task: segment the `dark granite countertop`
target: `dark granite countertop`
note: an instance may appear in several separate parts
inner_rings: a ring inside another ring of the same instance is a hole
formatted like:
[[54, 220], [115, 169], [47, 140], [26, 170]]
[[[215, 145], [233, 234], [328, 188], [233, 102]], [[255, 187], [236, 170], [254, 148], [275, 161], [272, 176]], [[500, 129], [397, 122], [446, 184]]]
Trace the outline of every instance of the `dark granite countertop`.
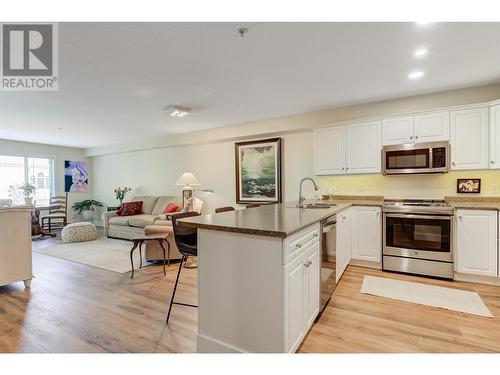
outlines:
[[349, 202], [340, 202], [331, 208], [309, 209], [296, 208], [294, 202], [280, 204], [268, 205], [252, 208], [214, 214], [210, 214], [191, 218], [181, 219], [182, 225], [199, 228], [214, 230], [265, 236], [284, 238], [320, 221], [351, 206]]
[[265, 205], [260, 207], [207, 215], [180, 220], [184, 225], [199, 228], [222, 231], [285, 238], [303, 229], [343, 210], [351, 206], [383, 206], [383, 197], [379, 196], [335, 196], [333, 200], [308, 200], [304, 203], [328, 203], [337, 205], [330, 208], [310, 209], [300, 209], [296, 207], [296, 202], [289, 202], [281, 204], [271, 205]]

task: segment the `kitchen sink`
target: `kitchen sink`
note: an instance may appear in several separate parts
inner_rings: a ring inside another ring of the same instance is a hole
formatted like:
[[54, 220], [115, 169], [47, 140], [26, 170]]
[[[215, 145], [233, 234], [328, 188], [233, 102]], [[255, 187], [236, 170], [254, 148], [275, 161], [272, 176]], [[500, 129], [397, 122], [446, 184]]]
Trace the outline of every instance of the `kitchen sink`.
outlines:
[[310, 204], [305, 204], [301, 206], [296, 206], [297, 208], [312, 209], [321, 209], [330, 208], [336, 206], [336, 204], [334, 203], [308, 203]]

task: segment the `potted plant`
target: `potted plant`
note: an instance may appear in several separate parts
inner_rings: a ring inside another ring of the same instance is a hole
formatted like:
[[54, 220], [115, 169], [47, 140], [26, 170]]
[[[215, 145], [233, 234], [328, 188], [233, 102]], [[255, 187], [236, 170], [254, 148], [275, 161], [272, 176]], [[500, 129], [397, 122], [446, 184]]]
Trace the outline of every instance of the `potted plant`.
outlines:
[[82, 201], [76, 202], [72, 205], [72, 209], [83, 216], [84, 220], [92, 220], [94, 216], [94, 207], [103, 207], [103, 204], [101, 202], [94, 200], [84, 200]]
[[21, 185], [19, 185], [16, 189], [12, 186], [10, 186], [11, 191], [12, 190], [21, 190], [24, 197], [25, 205], [33, 205], [33, 197], [36, 191], [36, 187], [32, 185], [29, 183], [25, 183]]
[[119, 187], [115, 189], [114, 190], [114, 191], [116, 198], [119, 202], [119, 204], [120, 208], [122, 204], [126, 194], [130, 191], [132, 190], [132, 189], [128, 187], [124, 187], [124, 188]]

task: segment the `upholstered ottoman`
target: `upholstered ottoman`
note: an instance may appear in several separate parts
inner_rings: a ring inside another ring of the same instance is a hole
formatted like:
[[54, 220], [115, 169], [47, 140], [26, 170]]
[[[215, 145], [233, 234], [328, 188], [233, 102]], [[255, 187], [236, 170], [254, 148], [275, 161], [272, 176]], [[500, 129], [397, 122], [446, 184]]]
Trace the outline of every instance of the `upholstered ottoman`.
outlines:
[[[170, 225], [149, 225], [144, 228], [144, 235], [164, 234], [168, 234], [167, 241], [170, 246], [170, 260], [180, 259], [182, 256], [179, 252], [175, 244], [175, 241], [173, 237], [173, 227]], [[156, 241], [147, 241], [145, 248], [145, 257], [147, 261], [163, 260], [163, 253], [159, 245]]]
[[61, 235], [63, 242], [68, 243], [90, 241], [95, 240], [97, 236], [97, 230], [94, 224], [86, 222], [78, 222], [66, 225], [63, 229]]

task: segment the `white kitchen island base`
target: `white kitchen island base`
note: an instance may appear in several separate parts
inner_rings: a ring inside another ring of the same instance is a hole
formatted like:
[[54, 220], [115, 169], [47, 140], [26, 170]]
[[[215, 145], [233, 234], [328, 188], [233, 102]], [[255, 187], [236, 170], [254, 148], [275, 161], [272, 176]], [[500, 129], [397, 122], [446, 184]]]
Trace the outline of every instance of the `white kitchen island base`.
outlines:
[[311, 326], [319, 311], [320, 279], [320, 257], [319, 222], [285, 238], [198, 228], [198, 300], [199, 304], [198, 321], [197, 352], [263, 352], [274, 353], [295, 352]]

